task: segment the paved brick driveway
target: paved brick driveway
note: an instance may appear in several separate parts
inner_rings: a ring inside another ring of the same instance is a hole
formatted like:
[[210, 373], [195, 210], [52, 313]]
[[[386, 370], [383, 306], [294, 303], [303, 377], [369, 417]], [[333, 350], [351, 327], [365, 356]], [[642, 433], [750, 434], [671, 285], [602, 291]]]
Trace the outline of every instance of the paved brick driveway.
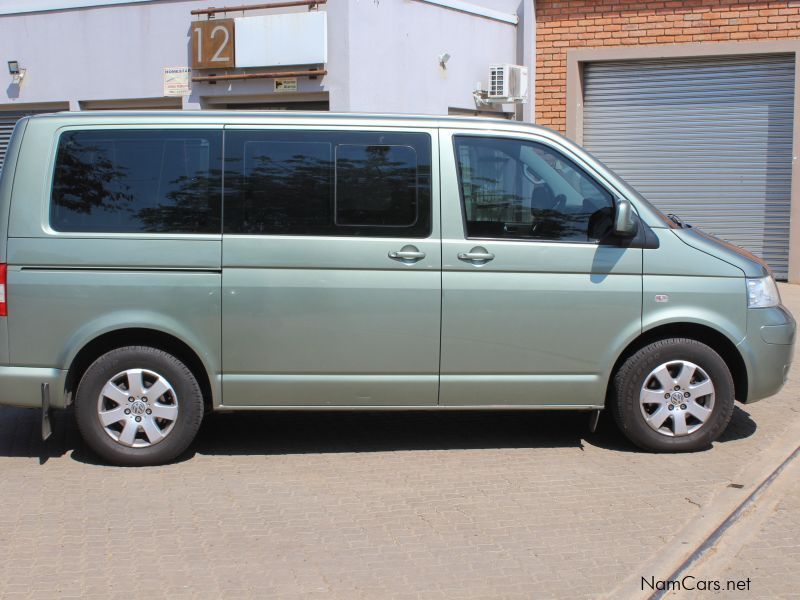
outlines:
[[[800, 419], [800, 368], [794, 370], [790, 383], [778, 397], [736, 410], [728, 433], [709, 451], [684, 455], [653, 455], [637, 452], [606, 422], [596, 435], [587, 435], [586, 415], [542, 413], [356, 414], [296, 413], [212, 416], [204, 425], [193, 453], [180, 463], [159, 468], [127, 469], [100, 466], [80, 442], [68, 414], [56, 417], [56, 433], [45, 447], [38, 440], [38, 414], [19, 409], [0, 409], [0, 597], [107, 597], [131, 590], [141, 597], [466, 598], [592, 597], [609, 590], [674, 539], [676, 532], [744, 471], [770, 443]], [[741, 567], [739, 576], [752, 576], [754, 590], [771, 590], [769, 570]], [[795, 314], [800, 315], [800, 286], [782, 289]], [[797, 527], [796, 504], [788, 503], [789, 517], [780, 522]], [[797, 573], [783, 565], [779, 573]]]

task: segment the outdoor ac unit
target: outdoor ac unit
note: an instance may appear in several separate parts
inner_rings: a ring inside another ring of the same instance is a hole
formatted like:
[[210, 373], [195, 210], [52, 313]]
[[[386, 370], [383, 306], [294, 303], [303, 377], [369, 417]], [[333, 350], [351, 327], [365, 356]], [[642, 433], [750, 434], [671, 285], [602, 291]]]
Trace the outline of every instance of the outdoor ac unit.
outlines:
[[528, 68], [523, 66], [508, 64], [499, 64], [497, 65], [490, 65], [489, 86], [487, 96], [489, 102], [519, 103], [527, 101], [528, 83]]

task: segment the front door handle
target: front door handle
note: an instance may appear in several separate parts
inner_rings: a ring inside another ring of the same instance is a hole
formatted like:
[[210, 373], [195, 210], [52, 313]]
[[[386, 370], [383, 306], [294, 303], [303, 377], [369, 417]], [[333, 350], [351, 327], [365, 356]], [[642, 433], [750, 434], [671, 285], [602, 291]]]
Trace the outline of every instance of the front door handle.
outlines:
[[426, 257], [425, 252], [419, 251], [418, 248], [412, 245], [406, 245], [398, 251], [392, 251], [388, 253], [388, 257], [394, 260], [397, 260], [406, 263], [413, 263], [423, 259]]
[[495, 258], [495, 254], [488, 252], [484, 247], [477, 247], [468, 252], [458, 253], [456, 257], [460, 260], [470, 262], [483, 264], [492, 260]]

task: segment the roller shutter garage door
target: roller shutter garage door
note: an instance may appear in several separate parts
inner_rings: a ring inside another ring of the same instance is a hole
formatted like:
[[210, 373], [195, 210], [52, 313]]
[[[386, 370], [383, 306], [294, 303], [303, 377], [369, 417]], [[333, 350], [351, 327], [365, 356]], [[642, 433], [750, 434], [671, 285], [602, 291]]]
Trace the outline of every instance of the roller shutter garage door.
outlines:
[[584, 145], [665, 213], [675, 213], [689, 223], [764, 257], [779, 278], [787, 278], [788, 268], [794, 88], [794, 55], [731, 56], [708, 58], [594, 62], [584, 66]]
[[34, 114], [39, 114], [45, 112], [53, 112], [51, 111], [37, 111], [13, 112], [0, 110], [0, 169], [1, 171], [5, 158], [6, 150], [14, 127], [17, 121], [23, 117]]

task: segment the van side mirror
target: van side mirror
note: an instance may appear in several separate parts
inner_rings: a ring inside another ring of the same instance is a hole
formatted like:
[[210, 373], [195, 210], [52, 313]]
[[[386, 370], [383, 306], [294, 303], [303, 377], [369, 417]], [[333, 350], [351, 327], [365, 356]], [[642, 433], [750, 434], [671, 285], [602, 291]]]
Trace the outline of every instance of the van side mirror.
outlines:
[[635, 236], [638, 230], [638, 223], [634, 216], [632, 207], [629, 201], [622, 199], [617, 202], [614, 217], [614, 234], [626, 238]]

